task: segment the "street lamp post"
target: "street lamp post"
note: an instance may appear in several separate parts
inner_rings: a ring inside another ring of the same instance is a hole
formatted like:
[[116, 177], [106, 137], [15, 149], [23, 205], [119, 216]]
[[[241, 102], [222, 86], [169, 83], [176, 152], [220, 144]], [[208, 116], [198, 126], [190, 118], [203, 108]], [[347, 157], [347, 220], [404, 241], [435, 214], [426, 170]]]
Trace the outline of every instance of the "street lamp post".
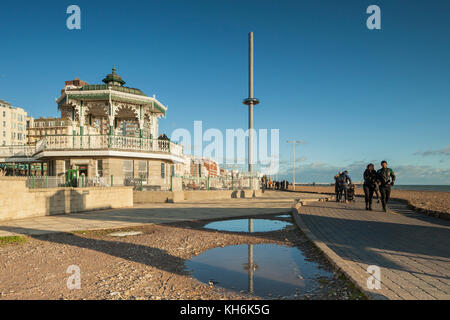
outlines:
[[293, 145], [293, 191], [295, 191], [295, 145], [298, 144], [302, 144], [303, 142], [299, 140], [296, 140], [292, 141], [287, 141], [288, 143], [292, 143]]

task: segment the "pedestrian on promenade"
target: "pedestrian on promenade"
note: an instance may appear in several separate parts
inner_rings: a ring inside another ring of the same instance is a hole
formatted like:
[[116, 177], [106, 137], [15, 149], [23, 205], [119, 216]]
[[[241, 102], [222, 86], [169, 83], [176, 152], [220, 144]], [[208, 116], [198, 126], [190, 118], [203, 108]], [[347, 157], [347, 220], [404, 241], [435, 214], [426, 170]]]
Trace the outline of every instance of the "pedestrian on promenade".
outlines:
[[338, 179], [342, 172], [339, 172], [338, 174], [334, 176], [335, 184], [335, 190], [336, 202], [339, 202], [339, 194], [340, 192]]
[[396, 177], [392, 169], [388, 168], [388, 165], [386, 161], [382, 161], [381, 164], [382, 168], [377, 172], [377, 180], [381, 196], [381, 200], [384, 212], [388, 211], [387, 203], [388, 204], [390, 197], [391, 189], [395, 182]]
[[374, 168], [374, 164], [369, 164], [366, 169], [364, 173], [364, 184], [363, 186], [365, 197], [366, 210], [368, 210], [372, 211], [372, 204], [373, 196], [377, 183], [377, 173]]
[[[348, 171], [345, 171], [341, 173], [338, 178], [339, 190], [339, 201], [347, 203], [348, 199], [347, 189], [349, 184], [352, 184], [352, 181], [349, 175], [348, 176]], [[344, 199], [342, 199], [342, 195], [344, 195]]]

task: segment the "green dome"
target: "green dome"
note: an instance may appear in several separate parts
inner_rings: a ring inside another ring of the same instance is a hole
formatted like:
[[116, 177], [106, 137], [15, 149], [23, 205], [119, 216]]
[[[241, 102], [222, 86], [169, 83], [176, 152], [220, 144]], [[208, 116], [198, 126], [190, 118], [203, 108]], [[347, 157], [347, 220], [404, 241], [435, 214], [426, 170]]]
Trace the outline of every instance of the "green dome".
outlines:
[[107, 75], [105, 79], [103, 79], [103, 82], [108, 85], [109, 84], [119, 86], [123, 86], [126, 82], [122, 80], [121, 76], [116, 73], [116, 68], [114, 67], [113, 66], [112, 73]]

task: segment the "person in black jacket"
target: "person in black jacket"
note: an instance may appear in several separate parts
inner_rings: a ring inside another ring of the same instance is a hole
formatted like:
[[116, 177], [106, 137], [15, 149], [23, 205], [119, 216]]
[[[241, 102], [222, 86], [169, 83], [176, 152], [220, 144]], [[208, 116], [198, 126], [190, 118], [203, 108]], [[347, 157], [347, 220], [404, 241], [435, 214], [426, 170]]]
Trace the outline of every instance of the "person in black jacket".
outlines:
[[[339, 197], [339, 202], [343, 202], [347, 203], [348, 201], [348, 196], [347, 194], [348, 186], [352, 184], [352, 181], [349, 175], [348, 176], [348, 171], [343, 171], [339, 176], [337, 180], [339, 187], [339, 192], [338, 199]], [[343, 198], [343, 194], [344, 196], [344, 201]]]
[[377, 180], [377, 173], [374, 168], [374, 164], [369, 164], [366, 169], [364, 173], [364, 183], [363, 187], [365, 196], [366, 210], [368, 210], [372, 211], [372, 205], [373, 195], [376, 188]]
[[338, 180], [339, 176], [342, 172], [339, 172], [335, 177], [334, 175], [335, 185], [335, 190], [336, 202], [339, 202], [339, 195], [340, 191], [339, 188], [339, 184]]
[[387, 203], [388, 204], [390, 198], [391, 188], [394, 184], [396, 179], [396, 177], [392, 169], [388, 168], [387, 165], [388, 165], [386, 161], [382, 161], [381, 165], [382, 167], [381, 169], [377, 171], [377, 181], [379, 186], [379, 190], [381, 195], [381, 200], [384, 212], [388, 211]]

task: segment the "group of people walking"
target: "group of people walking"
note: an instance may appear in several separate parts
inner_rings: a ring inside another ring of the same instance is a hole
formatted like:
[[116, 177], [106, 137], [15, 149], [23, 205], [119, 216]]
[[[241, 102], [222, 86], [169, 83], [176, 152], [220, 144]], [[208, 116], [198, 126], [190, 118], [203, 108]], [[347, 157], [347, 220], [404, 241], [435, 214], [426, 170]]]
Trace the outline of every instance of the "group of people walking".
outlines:
[[289, 184], [289, 182], [285, 180], [281, 181], [273, 181], [268, 177], [265, 174], [261, 179], [261, 183], [262, 191], [265, 192], [263, 191], [267, 189], [278, 190], [288, 190]]
[[348, 171], [342, 171], [344, 172], [340, 172], [334, 177], [335, 181], [335, 187], [336, 201], [339, 202], [347, 202], [351, 200], [349, 196], [349, 189], [352, 190], [353, 186], [352, 180], [351, 179], [348, 173]]
[[[365, 198], [366, 210], [373, 211], [372, 206], [374, 193], [376, 194], [378, 202], [380, 202], [380, 197], [384, 213], [388, 211], [387, 205], [390, 199], [391, 189], [395, 182], [396, 177], [392, 169], [388, 168], [388, 163], [385, 161], [381, 161], [381, 169], [376, 171], [373, 163], [368, 165], [364, 173], [364, 182], [363, 186]], [[334, 177], [335, 181], [336, 202], [347, 202], [353, 198], [354, 186], [350, 177], [347, 171], [344, 171], [339, 173]]]
[[372, 211], [373, 194], [379, 189], [383, 210], [386, 213], [388, 209], [387, 205], [390, 199], [391, 189], [395, 182], [396, 177], [392, 169], [388, 168], [388, 163], [385, 161], [381, 161], [381, 169], [376, 171], [373, 164], [369, 164], [366, 169], [364, 173], [364, 185], [363, 185], [365, 197], [366, 209]]

